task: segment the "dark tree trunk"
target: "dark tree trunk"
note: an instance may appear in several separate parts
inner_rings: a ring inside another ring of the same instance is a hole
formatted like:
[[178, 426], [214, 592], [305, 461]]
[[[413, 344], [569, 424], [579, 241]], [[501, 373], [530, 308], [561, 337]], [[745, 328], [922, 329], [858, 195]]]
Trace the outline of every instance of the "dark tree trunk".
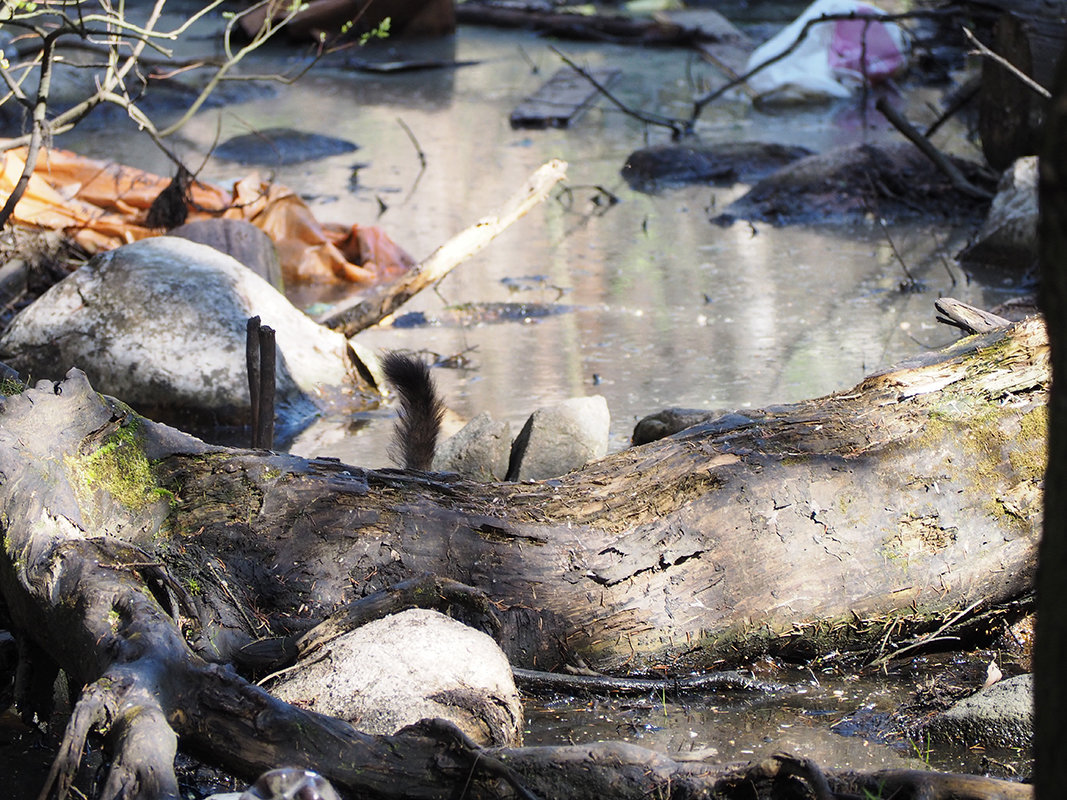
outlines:
[[1040, 198], [1041, 298], [1049, 329], [1053, 373], [1056, 379], [1049, 400], [1049, 452], [1046, 478], [1044, 534], [1041, 541], [1037, 586], [1038, 607], [1035, 652], [1035, 788], [1038, 799], [1052, 800], [1063, 796], [1063, 767], [1067, 760], [1067, 625], [1067, 603], [1064, 596], [1067, 583], [1067, 328], [1067, 138], [1067, 58], [1061, 58], [1041, 155]]

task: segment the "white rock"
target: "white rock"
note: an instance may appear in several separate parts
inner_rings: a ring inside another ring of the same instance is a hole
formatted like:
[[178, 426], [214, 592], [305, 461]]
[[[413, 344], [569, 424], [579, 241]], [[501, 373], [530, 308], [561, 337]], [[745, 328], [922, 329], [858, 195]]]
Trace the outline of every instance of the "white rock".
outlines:
[[60, 379], [73, 365], [85, 371], [95, 389], [123, 400], [147, 416], [167, 421], [175, 410], [207, 414], [220, 423], [243, 424], [248, 420], [249, 398], [245, 352], [247, 318], [259, 314], [263, 324], [275, 329], [278, 352], [276, 402], [281, 419], [312, 415], [316, 411], [310, 399], [321, 386], [340, 386], [349, 376], [346, 338], [313, 322], [265, 281], [229, 256], [210, 247], [172, 236], [139, 241], [97, 256], [48, 291], [18, 315], [0, 342], [1, 358], [31, 379]]
[[1038, 204], [1038, 168], [1036, 155], [1018, 159], [1002, 176], [985, 221], [973, 242], [959, 255], [962, 262], [1012, 268], [1018, 271], [1026, 271], [1035, 266], [1037, 258], [1039, 209]]
[[507, 478], [511, 480], [540, 480], [559, 476], [580, 468], [590, 461], [603, 457], [607, 452], [610, 428], [610, 415], [605, 398], [601, 394], [588, 397], [572, 398], [556, 405], [539, 409], [532, 414], [514, 443]]
[[363, 732], [389, 735], [424, 718], [445, 718], [455, 723], [479, 744], [514, 745], [521, 742], [522, 708], [507, 658], [491, 637], [435, 611], [414, 609], [371, 622], [329, 643], [330, 655], [299, 668], [268, 689], [281, 700], [345, 720]]

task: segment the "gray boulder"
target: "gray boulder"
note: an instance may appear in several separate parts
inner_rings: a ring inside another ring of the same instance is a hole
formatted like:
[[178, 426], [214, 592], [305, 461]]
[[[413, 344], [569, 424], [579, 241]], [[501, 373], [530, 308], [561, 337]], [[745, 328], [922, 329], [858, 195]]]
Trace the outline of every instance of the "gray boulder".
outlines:
[[1017, 160], [1002, 176], [987, 216], [974, 241], [960, 253], [959, 258], [964, 263], [1008, 268], [1018, 271], [1026, 271], [1035, 267], [1037, 260], [1039, 210], [1038, 205], [1038, 167], [1036, 155]]
[[444, 718], [453, 722], [476, 742], [485, 745], [515, 745], [521, 743], [523, 710], [507, 658], [491, 637], [433, 610], [413, 609], [372, 622], [330, 642], [331, 657], [301, 665], [269, 690], [281, 700], [347, 721], [362, 732], [389, 735], [424, 718]]
[[280, 259], [273, 240], [264, 232], [248, 221], [222, 218], [211, 218], [192, 221], [170, 230], [168, 235], [186, 239], [210, 246], [231, 256], [264, 279], [279, 292], [284, 292], [284, 286]]
[[513, 444], [507, 476], [507, 480], [538, 480], [557, 477], [580, 468], [590, 461], [603, 457], [607, 453], [610, 422], [610, 416], [605, 398], [599, 395], [581, 398], [573, 398], [553, 406], [539, 409], [531, 415]]
[[459, 431], [438, 446], [433, 462], [433, 470], [441, 472], [453, 472], [476, 481], [489, 482], [503, 480], [507, 472], [511, 445], [511, 431], [509, 423], [495, 421], [488, 412], [484, 412], [471, 420]]
[[254, 314], [275, 329], [278, 352], [276, 406], [278, 435], [306, 423], [318, 410], [312, 399], [323, 386], [338, 387], [349, 377], [347, 341], [342, 335], [317, 325], [265, 281], [231, 257], [205, 245], [167, 236], [142, 240], [102, 254], [55, 285], [18, 316], [0, 340], [0, 359], [30, 379], [60, 379], [73, 366], [83, 370], [96, 390], [117, 397], [152, 419], [181, 425], [246, 424], [250, 406], [245, 357], [246, 320]]
[[995, 748], [1030, 747], [1033, 735], [1033, 675], [1027, 674], [1002, 680], [959, 701], [946, 711], [936, 715], [924, 724], [922, 730], [936, 741], [947, 741], [968, 747], [976, 745]]

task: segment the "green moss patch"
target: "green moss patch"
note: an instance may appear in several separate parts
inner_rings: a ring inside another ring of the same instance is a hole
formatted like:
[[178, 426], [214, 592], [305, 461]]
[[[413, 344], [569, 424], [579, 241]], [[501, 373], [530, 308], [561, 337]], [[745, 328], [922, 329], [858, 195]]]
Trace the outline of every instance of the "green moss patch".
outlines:
[[159, 485], [144, 451], [137, 430], [138, 426], [135, 422], [118, 429], [107, 436], [98, 448], [85, 455], [67, 456], [64, 461], [76, 492], [82, 501], [99, 491], [105, 491], [117, 502], [130, 510], [138, 511], [157, 501], [171, 499], [171, 493]]

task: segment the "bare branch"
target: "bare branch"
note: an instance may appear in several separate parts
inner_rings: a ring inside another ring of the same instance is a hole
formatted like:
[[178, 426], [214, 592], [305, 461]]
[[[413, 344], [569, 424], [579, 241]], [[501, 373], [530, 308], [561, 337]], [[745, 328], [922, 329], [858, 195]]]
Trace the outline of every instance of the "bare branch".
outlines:
[[617, 98], [593, 76], [587, 71], [554, 47], [550, 47], [551, 51], [555, 53], [564, 63], [584, 78], [608, 100], [626, 114], [648, 124], [669, 128], [675, 138], [688, 134], [692, 129], [692, 123], [652, 113], [632, 109]]
[[963, 31], [968, 40], [976, 47], [975, 54], [991, 59], [1007, 70], [1016, 77], [1026, 86], [1045, 100], [1051, 99], [1051, 93], [1004, 57], [994, 52], [980, 41], [968, 28], [964, 27]]
[[36, 100], [33, 108], [31, 137], [23, 170], [0, 212], [0, 227], [6, 224], [12, 215], [17, 204], [23, 196], [36, 165], [41, 144], [47, 132], [48, 125], [46, 117], [47, 107], [51, 83], [54, 54], [53, 46], [58, 34], [50, 34], [43, 39], [41, 71]]

